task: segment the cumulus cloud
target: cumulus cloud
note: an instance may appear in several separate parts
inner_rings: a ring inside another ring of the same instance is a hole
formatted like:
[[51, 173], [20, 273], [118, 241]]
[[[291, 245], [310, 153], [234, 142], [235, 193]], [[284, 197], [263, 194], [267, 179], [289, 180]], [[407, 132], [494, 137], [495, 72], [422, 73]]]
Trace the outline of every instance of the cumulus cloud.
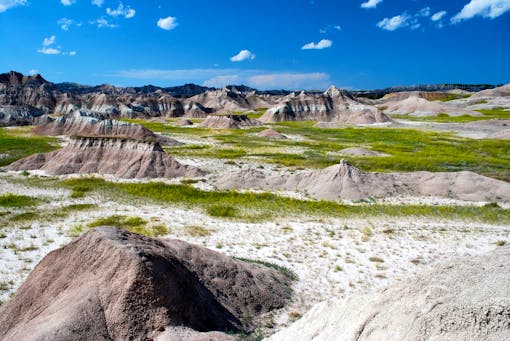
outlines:
[[178, 26], [177, 19], [174, 17], [169, 16], [165, 18], [160, 18], [157, 22], [157, 26], [162, 29], [165, 30], [171, 30]]
[[405, 14], [398, 15], [391, 18], [385, 18], [377, 23], [377, 26], [382, 29], [385, 30], [389, 31], [393, 31], [400, 28], [405, 27], [409, 25], [409, 17], [408, 15], [404, 13]]
[[123, 2], [119, 2], [119, 6], [115, 9], [107, 8], [106, 11], [107, 14], [114, 17], [118, 17], [121, 16], [127, 19], [135, 17], [136, 11], [129, 6], [124, 6]]
[[331, 40], [326, 39], [322, 39], [317, 43], [311, 42], [306, 44], [301, 47], [302, 50], [317, 49], [323, 49], [331, 47], [333, 43]]
[[23, 6], [27, 5], [27, 1], [25, 0], [0, 0], [0, 13], [4, 12], [9, 9], [13, 7], [19, 6]]
[[29, 70], [28, 74], [32, 76], [36, 74], [38, 74], [38, 70], [36, 69], [33, 69]]
[[418, 10], [417, 16], [425, 17], [429, 17], [431, 13], [430, 8], [431, 7], [424, 7], [426, 8], [422, 8], [419, 12]]
[[67, 6], [69, 6], [77, 2], [75, 1], [77, 0], [61, 0], [62, 5]]
[[257, 56], [248, 50], [241, 50], [238, 54], [230, 58], [231, 61], [234, 62], [239, 62], [247, 60], [253, 60]]
[[103, 17], [101, 17], [97, 19], [92, 21], [89, 21], [90, 24], [93, 25], [97, 26], [99, 28], [113, 28], [118, 27], [118, 25], [111, 23], [105, 18]]
[[72, 56], [76, 55], [76, 51], [63, 52], [61, 51], [61, 47], [57, 45], [56, 41], [56, 37], [57, 36], [53, 35], [47, 38], [44, 38], [41, 48], [36, 51], [40, 53], [48, 55], [61, 55], [59, 54]]
[[444, 11], [440, 11], [436, 13], [431, 16], [431, 20], [435, 22], [441, 20], [447, 13], [447, 12], [443, 10]]
[[378, 4], [382, 2], [384, 0], [369, 0], [361, 4], [361, 8], [369, 9], [370, 8], [376, 8]]
[[98, 7], [101, 7], [103, 5], [104, 1], [105, 0], [92, 0], [92, 4]]
[[461, 21], [470, 19], [476, 16], [480, 16], [484, 18], [488, 18], [493, 19], [501, 15], [510, 10], [510, 0], [472, 0], [467, 4], [465, 5], [461, 11], [451, 18], [451, 22], [455, 24], [461, 22]]

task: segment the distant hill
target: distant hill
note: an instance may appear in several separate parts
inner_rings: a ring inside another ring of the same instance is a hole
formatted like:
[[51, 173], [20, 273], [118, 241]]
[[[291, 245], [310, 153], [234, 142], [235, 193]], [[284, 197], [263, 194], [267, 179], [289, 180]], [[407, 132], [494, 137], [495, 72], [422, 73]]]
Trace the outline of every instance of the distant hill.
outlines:
[[372, 90], [350, 91], [354, 96], [360, 97], [364, 97], [372, 99], [377, 99], [382, 97], [387, 94], [396, 92], [411, 91], [427, 91], [431, 92], [438, 91], [446, 91], [455, 89], [459, 89], [468, 91], [473, 92], [477, 92], [482, 90], [491, 89], [501, 85], [481, 84], [432, 84], [434, 85], [426, 84], [423, 85], [401, 86], [395, 86], [387, 88], [381, 89]]

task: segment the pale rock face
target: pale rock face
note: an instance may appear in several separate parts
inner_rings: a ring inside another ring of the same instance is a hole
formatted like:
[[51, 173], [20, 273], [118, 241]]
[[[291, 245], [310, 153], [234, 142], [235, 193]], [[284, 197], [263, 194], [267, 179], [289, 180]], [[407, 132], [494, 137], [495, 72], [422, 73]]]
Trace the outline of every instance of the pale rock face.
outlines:
[[510, 263], [510, 246], [503, 246], [487, 255], [472, 257], [466, 257], [446, 263], [408, 280], [390, 287], [379, 294], [355, 295], [343, 300], [332, 300], [319, 303], [294, 324], [269, 338], [270, 341], [291, 340], [336, 340], [340, 341], [363, 340], [508, 340], [510, 336]]
[[475, 201], [485, 201], [510, 202], [510, 183], [486, 177], [470, 172], [436, 172], [380, 173], [363, 172], [343, 159], [339, 164], [321, 170], [311, 171], [305, 171], [285, 176], [268, 176], [258, 170], [243, 170], [218, 179], [217, 187], [221, 189], [228, 189], [232, 188], [295, 191], [307, 192], [312, 198], [327, 200], [358, 200], [371, 197], [380, 198], [398, 196], [433, 196]]
[[42, 170], [52, 175], [75, 174], [111, 174], [119, 178], [157, 178], [190, 177], [201, 176], [205, 173], [195, 167], [181, 164], [163, 151], [159, 143], [155, 142], [143, 142], [129, 139], [97, 137], [80, 137], [72, 140], [70, 144], [59, 150], [44, 154], [35, 154], [8, 165], [7, 170]]
[[211, 115], [206, 118], [200, 125], [202, 127], [220, 129], [239, 129], [243, 127], [248, 127], [261, 125], [260, 121], [250, 119], [245, 115]]
[[287, 96], [281, 104], [267, 110], [265, 114], [259, 119], [263, 122], [270, 122], [293, 121], [310, 120], [322, 122], [332, 122], [342, 124], [368, 124], [391, 121], [390, 119], [379, 110], [373, 106], [361, 103], [355, 99], [347, 92], [332, 86], [321, 95], [307, 95], [303, 92], [297, 96]]

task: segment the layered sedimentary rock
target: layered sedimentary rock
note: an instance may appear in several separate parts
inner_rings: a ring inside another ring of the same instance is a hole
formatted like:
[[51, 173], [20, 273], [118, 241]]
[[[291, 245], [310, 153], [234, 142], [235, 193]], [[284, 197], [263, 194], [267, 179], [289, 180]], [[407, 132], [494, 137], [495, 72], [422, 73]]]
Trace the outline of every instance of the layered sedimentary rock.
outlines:
[[318, 171], [308, 171], [282, 176], [269, 176], [262, 172], [254, 169], [243, 170], [218, 179], [217, 186], [222, 189], [228, 189], [233, 188], [296, 191], [302, 191], [314, 198], [328, 200], [336, 200], [340, 199], [355, 200], [373, 197], [378, 198], [397, 196], [431, 196], [452, 198], [464, 200], [510, 202], [510, 183], [490, 178], [466, 171], [458, 172], [436, 172], [382, 173], [363, 172], [343, 160], [338, 164]]
[[139, 124], [131, 123], [108, 119], [102, 120], [95, 118], [86, 116], [76, 111], [74, 114], [63, 116], [34, 128], [33, 133], [41, 135], [50, 135], [54, 136], [63, 135], [74, 136], [105, 137], [121, 137], [144, 141], [158, 142], [162, 145], [179, 145], [181, 143], [171, 138], [157, 134]]
[[156, 142], [148, 142], [119, 138], [95, 137], [76, 137], [67, 146], [59, 150], [43, 154], [36, 154], [17, 161], [7, 166], [7, 170], [19, 171], [26, 170], [41, 170], [54, 175], [93, 173], [106, 174], [111, 174], [119, 178], [154, 178], [177, 177], [196, 177], [204, 174], [201, 170], [195, 167], [181, 164], [172, 157], [164, 152], [160, 144]]
[[443, 264], [399, 284], [392, 285], [380, 294], [354, 295], [344, 300], [332, 300], [319, 303], [294, 324], [269, 338], [270, 341], [291, 340], [336, 340], [340, 341], [363, 340], [510, 340], [510, 270], [510, 246], [503, 246], [486, 255], [473, 257], [465, 257]]
[[253, 331], [258, 315], [283, 307], [289, 296], [289, 279], [278, 271], [231, 258], [210, 250], [178, 240], [162, 240], [145, 237], [112, 227], [101, 227], [89, 231], [69, 244], [48, 254], [36, 267], [17, 291], [13, 298], [0, 308], [0, 340], [141, 340], [152, 339], [165, 332], [168, 338], [177, 337], [171, 332], [174, 328], [189, 329], [189, 339], [223, 335], [222, 339], [229, 339], [228, 334], [201, 334], [191, 332], [228, 331]]
[[335, 87], [330, 87], [327, 91], [320, 95], [310, 95], [303, 92], [296, 96], [293, 94], [286, 96], [284, 101], [275, 107], [268, 109], [260, 119], [263, 122], [297, 121], [308, 120], [323, 122], [331, 122], [343, 124], [367, 124], [383, 122], [387, 122], [391, 120], [378, 109], [373, 106], [362, 103], [354, 98], [346, 91], [338, 89]]
[[262, 123], [256, 120], [252, 120], [245, 115], [238, 115], [229, 114], [225, 115], [212, 115], [206, 118], [200, 125], [202, 127], [220, 129], [239, 129], [243, 127], [247, 127], [258, 126], [262, 124]]

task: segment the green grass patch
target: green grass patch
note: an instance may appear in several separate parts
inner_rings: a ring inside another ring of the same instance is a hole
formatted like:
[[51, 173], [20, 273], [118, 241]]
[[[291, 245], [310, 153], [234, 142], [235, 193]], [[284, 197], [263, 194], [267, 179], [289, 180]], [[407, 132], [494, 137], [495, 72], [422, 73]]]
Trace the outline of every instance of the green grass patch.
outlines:
[[113, 226], [121, 228], [137, 234], [148, 236], [155, 237], [167, 234], [169, 231], [167, 227], [161, 224], [151, 225], [145, 219], [138, 217], [118, 215], [112, 215], [112, 216], [100, 218], [93, 221], [88, 224], [88, 227], [92, 228], [102, 226]]
[[215, 217], [219, 217], [232, 218], [238, 216], [238, 211], [235, 207], [229, 206], [217, 205], [213, 205], [209, 207], [208, 207], [206, 211], [210, 216]]
[[57, 139], [52, 137], [32, 136], [29, 131], [30, 128], [22, 127], [24, 128], [0, 128], [0, 153], [3, 157], [0, 160], [0, 166], [5, 166], [17, 160], [36, 153], [43, 153], [58, 149]]
[[437, 99], [442, 102], [446, 102], [458, 99], [468, 98], [472, 95], [470, 94], [461, 94], [449, 93], [445, 94], [440, 98]]
[[[142, 183], [116, 183], [93, 178], [81, 178], [64, 181], [76, 184], [80, 182], [98, 191], [105, 193], [111, 193], [119, 200], [139, 200], [146, 203], [148, 199], [159, 204], [172, 204], [191, 209], [201, 209], [205, 212], [217, 210], [213, 207], [230, 207], [235, 209], [230, 218], [251, 221], [265, 221], [280, 217], [301, 215], [321, 217], [356, 217], [360, 218], [378, 216], [400, 217], [404, 216], [419, 217], [442, 218], [454, 220], [462, 220], [492, 223], [510, 223], [510, 210], [501, 208], [497, 205], [489, 205], [481, 207], [473, 206], [447, 206], [405, 205], [365, 204], [351, 205], [328, 201], [299, 200], [268, 193], [260, 193], [229, 191], [204, 191], [188, 185], [174, 184], [166, 184], [158, 182]], [[123, 223], [116, 218], [112, 221], [101, 221], [102, 224], [109, 223], [114, 224]]]
[[510, 119], [510, 110], [498, 109], [493, 109], [489, 110], [476, 110], [484, 115], [478, 116], [465, 115], [455, 116], [451, 116], [446, 113], [440, 113], [435, 116], [424, 116], [398, 115], [391, 115], [392, 118], [410, 120], [408, 121], [426, 122], [449, 123], [465, 123], [483, 120], [494, 119]]
[[36, 198], [28, 196], [23, 195], [7, 194], [3, 194], [5, 195], [0, 195], [0, 207], [18, 207], [35, 206], [40, 200]]

